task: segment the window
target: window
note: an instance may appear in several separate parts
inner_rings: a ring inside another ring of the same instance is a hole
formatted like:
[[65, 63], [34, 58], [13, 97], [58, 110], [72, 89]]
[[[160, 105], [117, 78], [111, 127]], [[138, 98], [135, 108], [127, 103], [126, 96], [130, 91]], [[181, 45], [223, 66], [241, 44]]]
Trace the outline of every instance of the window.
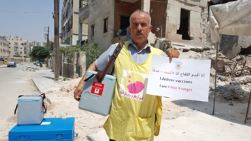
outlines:
[[104, 19], [104, 22], [103, 33], [106, 33], [108, 30], [108, 17]]
[[91, 25], [91, 40], [95, 39], [94, 38], [94, 30], [95, 26], [93, 25]]

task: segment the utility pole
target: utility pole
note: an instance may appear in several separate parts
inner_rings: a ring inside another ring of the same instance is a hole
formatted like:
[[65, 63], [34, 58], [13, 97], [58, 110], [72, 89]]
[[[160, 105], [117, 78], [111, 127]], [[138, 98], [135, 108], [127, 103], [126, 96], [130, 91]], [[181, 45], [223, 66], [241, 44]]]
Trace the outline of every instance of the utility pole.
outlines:
[[49, 41], [49, 26], [46, 26], [44, 30], [45, 34], [46, 45], [49, 49], [50, 46]]
[[54, 70], [55, 78], [53, 79], [58, 80], [59, 78], [59, 74], [60, 64], [59, 59], [60, 61], [59, 56], [60, 58], [59, 53], [59, 0], [54, 0]]
[[49, 41], [49, 27], [48, 25], [47, 36], [47, 45], [48, 49], [50, 47], [49, 44], [50, 46]]

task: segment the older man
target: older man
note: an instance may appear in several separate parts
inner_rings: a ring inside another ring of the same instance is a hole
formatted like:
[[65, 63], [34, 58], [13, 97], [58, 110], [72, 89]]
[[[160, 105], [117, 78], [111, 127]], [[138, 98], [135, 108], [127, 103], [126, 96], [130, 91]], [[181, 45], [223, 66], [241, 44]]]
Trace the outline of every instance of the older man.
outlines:
[[[145, 93], [145, 80], [148, 74], [153, 55], [165, 55], [165, 53], [160, 50], [149, 45], [147, 40], [149, 32], [151, 31], [151, 16], [146, 12], [138, 10], [131, 14], [130, 21], [129, 31], [131, 38], [125, 43], [116, 60], [114, 66], [114, 75], [117, 77], [114, 95], [112, 103], [110, 115], [104, 125], [107, 134], [110, 140], [123, 141], [140, 141], [138, 140], [151, 141], [154, 139], [154, 135], [158, 135], [160, 128], [162, 112], [162, 102], [161, 97], [149, 95]], [[103, 70], [109, 59], [116, 47], [116, 44], [110, 46], [108, 50], [103, 53], [89, 68], [91, 70]], [[84, 84], [84, 77], [79, 83], [78, 87], [75, 89], [74, 94], [75, 99], [79, 100]], [[179, 55], [178, 51], [170, 49], [167, 54], [171, 57], [178, 57]]]

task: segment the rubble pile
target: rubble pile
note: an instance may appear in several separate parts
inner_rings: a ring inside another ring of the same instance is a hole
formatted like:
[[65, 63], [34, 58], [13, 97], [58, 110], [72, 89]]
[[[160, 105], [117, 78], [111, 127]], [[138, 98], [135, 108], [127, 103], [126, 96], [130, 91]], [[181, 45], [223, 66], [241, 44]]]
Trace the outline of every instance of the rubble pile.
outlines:
[[[216, 92], [217, 94], [221, 94], [225, 99], [230, 100], [247, 100], [247, 96], [248, 96], [251, 90], [251, 58], [250, 60], [248, 56], [239, 55], [234, 58], [230, 60], [225, 57], [221, 55], [216, 63], [215, 58], [212, 62], [213, 68], [217, 70], [217, 81]], [[214, 74], [211, 75], [214, 77]]]
[[229, 59], [220, 52], [218, 56], [217, 63], [216, 62], [216, 49], [213, 47], [203, 47], [191, 45], [188, 43], [180, 43], [172, 42], [164, 40], [158, 40], [156, 44], [159, 49], [165, 50], [171, 47], [178, 49], [180, 52], [180, 58], [201, 59], [211, 59], [211, 72], [210, 77], [211, 75], [210, 82], [210, 93], [213, 94], [214, 88], [214, 80], [216, 69], [217, 71], [217, 76], [216, 80], [217, 80], [215, 92], [216, 92], [217, 96], [223, 96], [227, 100], [232, 100], [247, 101], [247, 97], [251, 90], [251, 54], [241, 55], [237, 55], [234, 59]]

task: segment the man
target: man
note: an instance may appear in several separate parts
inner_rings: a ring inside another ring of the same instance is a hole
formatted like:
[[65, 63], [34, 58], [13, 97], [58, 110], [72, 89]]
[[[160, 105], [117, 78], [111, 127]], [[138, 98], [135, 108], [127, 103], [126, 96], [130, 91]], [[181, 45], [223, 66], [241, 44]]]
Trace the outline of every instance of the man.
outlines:
[[[148, 141], [152, 141], [155, 135], [159, 134], [162, 112], [162, 104], [161, 97], [145, 94], [145, 80], [149, 71], [150, 66], [153, 55], [166, 55], [162, 51], [149, 45], [147, 40], [149, 32], [151, 31], [151, 19], [149, 14], [143, 11], [137, 10], [130, 15], [130, 23], [129, 30], [131, 38], [127, 41], [116, 59], [114, 66], [114, 74], [117, 79], [110, 115], [104, 125], [107, 134], [110, 140], [123, 141], [136, 141], [141, 140]], [[103, 70], [109, 59], [116, 47], [115, 43], [97, 59], [89, 68], [91, 70]], [[74, 98], [79, 100], [84, 84], [84, 78], [82, 78], [74, 92]], [[166, 53], [171, 57], [179, 57], [179, 51], [171, 49]]]

